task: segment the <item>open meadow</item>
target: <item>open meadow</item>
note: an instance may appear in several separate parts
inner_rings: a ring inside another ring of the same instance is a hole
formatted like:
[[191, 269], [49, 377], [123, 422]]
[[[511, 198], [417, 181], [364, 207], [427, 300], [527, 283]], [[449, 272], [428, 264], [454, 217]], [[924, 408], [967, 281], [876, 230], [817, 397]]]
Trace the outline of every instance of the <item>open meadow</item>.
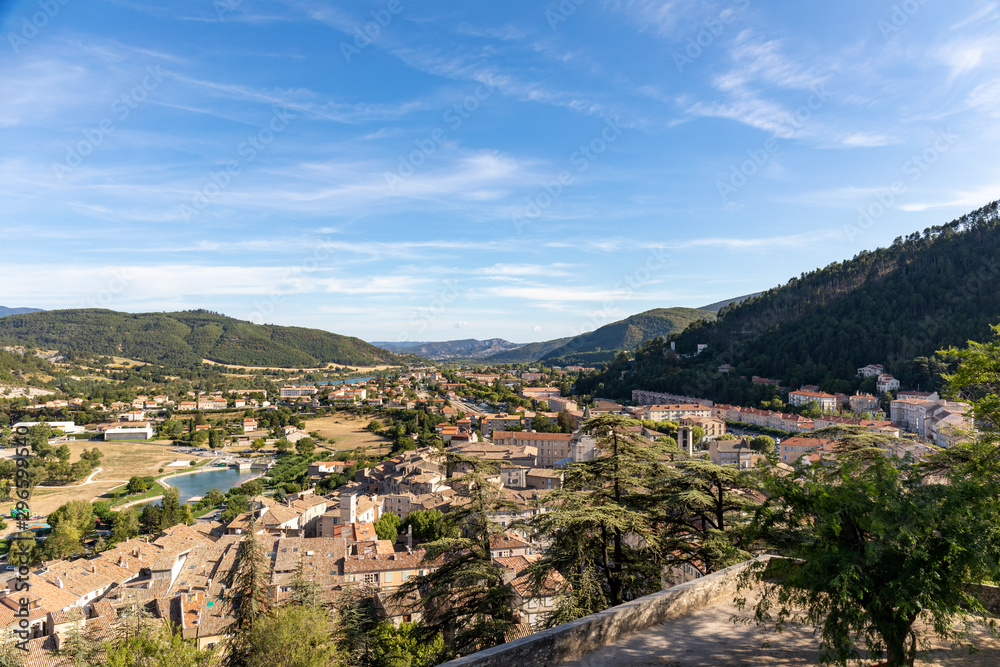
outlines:
[[359, 417], [344, 413], [337, 414], [310, 420], [306, 422], [306, 432], [316, 432], [324, 438], [333, 439], [333, 443], [323, 443], [318, 446], [333, 451], [340, 451], [362, 449], [367, 449], [374, 453], [383, 454], [387, 453], [391, 447], [391, 441], [370, 432], [366, 428], [372, 417]]
[[[75, 482], [65, 487], [39, 487], [33, 490], [30, 505], [32, 512], [41, 515], [47, 515], [67, 501], [80, 499], [92, 501], [112, 489], [125, 483], [132, 476], [156, 476], [160, 468], [180, 457], [170, 449], [168, 442], [95, 442], [81, 441], [68, 443], [72, 454], [71, 462], [79, 461], [82, 450], [97, 447], [103, 455], [100, 465], [101, 470], [89, 478], [89, 482]], [[5, 515], [9, 515], [13, 502], [0, 503], [0, 510]]]

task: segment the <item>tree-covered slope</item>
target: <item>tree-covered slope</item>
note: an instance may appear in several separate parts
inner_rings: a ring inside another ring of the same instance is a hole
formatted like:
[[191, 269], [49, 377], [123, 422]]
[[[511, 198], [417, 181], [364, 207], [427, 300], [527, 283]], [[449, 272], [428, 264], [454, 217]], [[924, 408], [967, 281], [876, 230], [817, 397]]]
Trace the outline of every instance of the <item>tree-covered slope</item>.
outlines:
[[0, 341], [65, 352], [125, 357], [145, 362], [189, 367], [206, 359], [220, 363], [251, 366], [306, 367], [327, 363], [359, 365], [400, 363], [400, 357], [357, 339], [314, 329], [255, 324], [202, 310], [173, 313], [155, 313], [133, 314], [97, 309], [74, 309], [14, 315], [0, 319]]
[[[625, 383], [646, 382], [669, 391], [696, 392], [719, 384], [716, 368], [724, 362], [736, 367], [738, 374], [770, 377], [792, 387], [807, 383], [820, 383], [828, 390], [852, 388], [857, 367], [880, 362], [910, 387], [933, 388], [940, 386], [941, 360], [932, 357], [941, 348], [989, 337], [989, 326], [1000, 321], [1000, 203], [995, 202], [954, 221], [897, 239], [890, 247], [862, 252], [852, 259], [805, 274], [756, 297], [723, 308], [715, 322], [694, 323], [676, 339], [678, 352], [692, 354], [699, 343], [708, 343], [708, 351], [696, 357], [660, 362], [664, 355], [647, 354]], [[628, 389], [612, 377], [617, 369], [609, 369], [608, 375], [588, 384], [604, 382], [608, 392]]]
[[552, 350], [562, 346], [571, 341], [574, 337], [566, 337], [548, 341], [536, 342], [523, 345], [514, 349], [490, 355], [486, 360], [492, 363], [531, 363], [542, 358]]
[[588, 364], [601, 363], [613, 357], [615, 352], [634, 348], [641, 343], [652, 338], [665, 336], [681, 331], [691, 323], [701, 319], [714, 319], [715, 313], [698, 309], [676, 307], [654, 309], [628, 317], [623, 320], [605, 325], [593, 331], [577, 336], [530, 344], [517, 349], [488, 357], [487, 360], [496, 363], [529, 363], [540, 360], [551, 363], [574, 364]]
[[714, 320], [715, 314], [709, 311], [690, 308], [675, 307], [653, 309], [601, 327], [594, 331], [576, 337], [566, 344], [547, 353], [545, 358], [565, 357], [572, 354], [633, 349], [644, 341], [665, 336], [682, 331], [693, 322]]

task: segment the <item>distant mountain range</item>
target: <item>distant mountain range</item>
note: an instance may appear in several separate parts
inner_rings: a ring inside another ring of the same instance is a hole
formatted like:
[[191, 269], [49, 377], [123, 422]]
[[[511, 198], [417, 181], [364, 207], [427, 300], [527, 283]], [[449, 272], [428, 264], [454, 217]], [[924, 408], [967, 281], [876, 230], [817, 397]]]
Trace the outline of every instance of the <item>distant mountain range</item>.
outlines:
[[204, 359], [224, 364], [288, 368], [316, 367], [330, 363], [359, 366], [420, 361], [415, 357], [403, 357], [355, 338], [315, 329], [269, 325], [259, 325], [203, 310], [169, 313], [130, 314], [100, 309], [72, 309], [15, 314], [0, 318], [0, 342], [70, 353], [122, 357], [166, 366], [187, 367], [202, 363]]
[[480, 359], [496, 354], [522, 347], [522, 345], [498, 338], [485, 340], [468, 339], [438, 342], [399, 342], [373, 341], [371, 345], [396, 353], [414, 354], [433, 360], [462, 359]]
[[532, 363], [536, 361], [588, 364], [599, 363], [610, 359], [616, 352], [632, 348], [649, 339], [682, 331], [689, 323], [700, 320], [713, 320], [716, 315], [713, 311], [688, 308], [664, 308], [647, 311], [601, 327], [594, 331], [580, 335], [527, 344], [517, 344], [501, 339], [477, 340], [473, 339], [439, 342], [373, 342], [372, 344], [394, 352], [415, 354], [435, 360], [479, 359], [491, 363]]
[[36, 312], [40, 312], [40, 309], [30, 308], [11, 308], [0, 306], [0, 317], [4, 317], [12, 315], [22, 314]]

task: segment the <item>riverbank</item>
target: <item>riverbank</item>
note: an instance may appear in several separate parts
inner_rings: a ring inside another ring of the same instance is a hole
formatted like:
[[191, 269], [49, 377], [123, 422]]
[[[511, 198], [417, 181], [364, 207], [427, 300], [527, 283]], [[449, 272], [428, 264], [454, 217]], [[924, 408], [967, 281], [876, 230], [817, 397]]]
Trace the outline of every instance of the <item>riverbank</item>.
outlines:
[[163, 500], [163, 494], [150, 497], [138, 499], [117, 507], [112, 508], [112, 511], [117, 511], [138, 505], [143, 505]]
[[220, 470], [222, 467], [213, 465], [216, 461], [220, 461], [220, 459], [216, 458], [206, 463], [200, 463], [196, 468], [168, 474], [163, 477], [158, 479], [159, 482], [169, 487], [171, 486], [167, 480], [177, 477], [186, 476], [203, 472]]
[[[242, 471], [230, 466], [225, 467], [211, 466], [206, 465], [197, 470], [185, 471], [156, 480], [165, 487], [175, 489], [179, 492], [181, 503], [190, 503], [192, 498], [204, 497], [213, 487], [224, 493], [233, 488], [241, 486], [253, 480], [263, 477], [266, 473], [262, 472], [252, 473], [248, 471]], [[207, 478], [203, 475], [195, 477], [196, 472], [208, 474]]]

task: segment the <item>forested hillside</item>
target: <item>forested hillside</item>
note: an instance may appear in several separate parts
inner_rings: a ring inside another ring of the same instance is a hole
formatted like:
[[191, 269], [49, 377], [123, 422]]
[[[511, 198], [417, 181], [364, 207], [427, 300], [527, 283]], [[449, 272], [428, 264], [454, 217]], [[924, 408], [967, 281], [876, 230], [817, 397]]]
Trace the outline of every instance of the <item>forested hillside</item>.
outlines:
[[537, 342], [524, 345], [512, 350], [501, 352], [487, 357], [487, 360], [492, 363], [531, 363], [540, 359], [547, 355], [549, 352], [570, 342], [575, 337], [566, 337], [547, 341]]
[[15, 352], [0, 349], [0, 385], [24, 385], [25, 378], [30, 375], [52, 373], [54, 368], [50, 362], [30, 354], [25, 355]]
[[250, 366], [311, 367], [327, 363], [359, 365], [400, 363], [401, 357], [357, 339], [314, 329], [254, 324], [203, 310], [172, 313], [131, 314], [97, 309], [76, 309], [14, 315], [0, 319], [0, 342], [16, 344], [63, 352], [123, 357], [145, 362], [184, 367], [199, 364], [205, 359], [221, 363]]
[[663, 350], [648, 346], [635, 362], [634, 374], [620, 382], [621, 368], [617, 366], [583, 381], [581, 388], [592, 393], [602, 384], [604, 392], [624, 397], [633, 386], [707, 395], [732, 401], [731, 391], [724, 388], [737, 380], [718, 377], [717, 367], [725, 362], [737, 368], [736, 375], [772, 377], [791, 387], [818, 382], [827, 390], [849, 390], [857, 386], [856, 368], [872, 363], [882, 363], [908, 387], [939, 388], [946, 360], [933, 356], [941, 348], [989, 337], [989, 326], [1000, 321], [1000, 203], [995, 202], [951, 222], [897, 239], [890, 247], [861, 252], [853, 259], [810, 272], [744, 302], [724, 307], [715, 322], [695, 322], [676, 338], [678, 353], [694, 354], [698, 343], [708, 343], [709, 349], [700, 356], [670, 360]]
[[545, 355], [544, 360], [556, 359], [571, 360], [577, 358], [582, 362], [589, 358], [583, 353], [598, 352], [606, 352], [609, 359], [616, 351], [633, 349], [642, 342], [658, 337], [662, 337], [682, 331], [693, 322], [714, 320], [715, 316], [713, 312], [690, 308], [675, 307], [653, 309], [601, 327], [594, 331], [576, 337], [563, 346], [555, 349]]

